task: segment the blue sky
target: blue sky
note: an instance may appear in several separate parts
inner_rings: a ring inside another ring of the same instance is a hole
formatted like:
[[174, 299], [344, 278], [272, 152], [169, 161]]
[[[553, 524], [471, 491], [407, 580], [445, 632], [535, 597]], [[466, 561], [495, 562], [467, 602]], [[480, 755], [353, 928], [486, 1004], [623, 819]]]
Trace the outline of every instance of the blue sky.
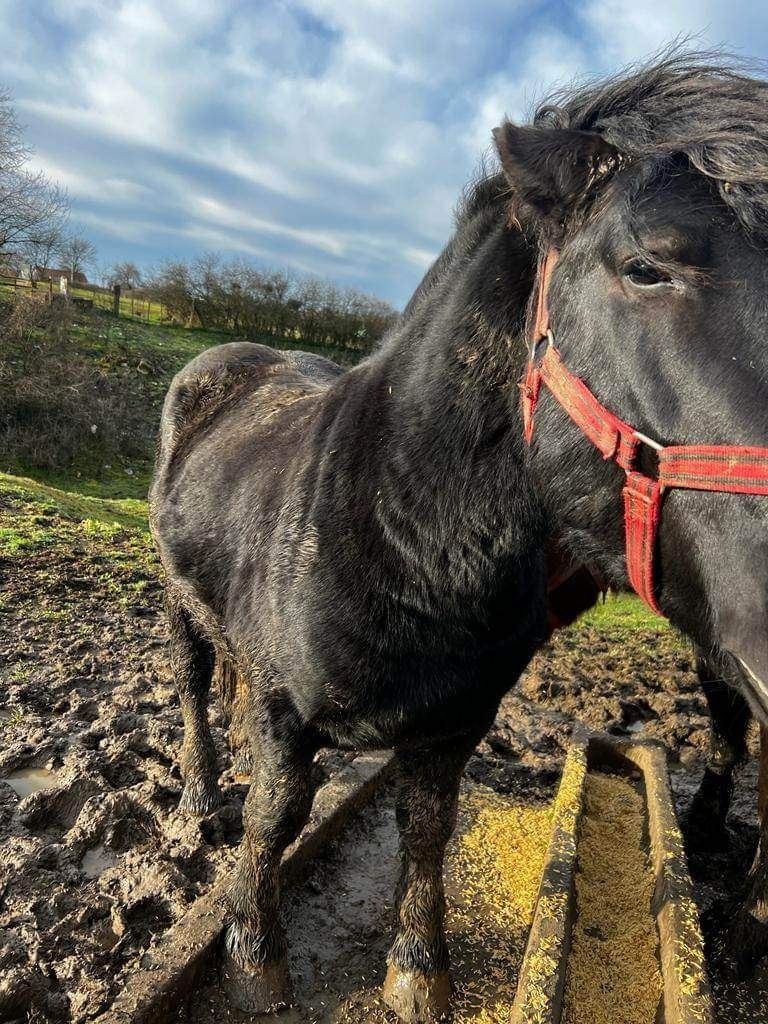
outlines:
[[650, 5], [631, 0], [591, 0], [569, 3], [532, 3], [521, 0], [262, 0], [133, 0], [102, 2], [87, 0], [0, 0], [0, 82], [9, 87], [35, 152], [34, 163], [67, 188], [72, 202], [72, 224], [97, 243], [100, 265], [128, 258], [148, 267], [164, 257], [189, 257], [208, 249], [327, 277], [373, 292], [402, 306], [449, 235], [454, 202], [504, 114], [520, 119], [549, 88], [577, 75], [606, 72], [652, 52], [679, 34], [697, 34], [703, 45], [724, 44], [744, 56], [768, 57], [768, 9], [752, 3], [676, 0]]

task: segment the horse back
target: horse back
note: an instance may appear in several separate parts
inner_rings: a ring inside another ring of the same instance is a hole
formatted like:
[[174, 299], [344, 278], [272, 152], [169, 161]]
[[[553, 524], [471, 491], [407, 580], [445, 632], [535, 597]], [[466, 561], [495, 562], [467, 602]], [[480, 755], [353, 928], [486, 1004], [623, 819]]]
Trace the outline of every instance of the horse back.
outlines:
[[286, 402], [320, 386], [326, 386], [344, 372], [338, 365], [319, 355], [298, 351], [279, 351], [264, 345], [247, 342], [235, 342], [207, 349], [184, 366], [173, 379], [164, 403], [160, 427], [156, 473], [175, 455], [182, 442], [187, 441], [222, 412], [261, 391], [264, 405]]

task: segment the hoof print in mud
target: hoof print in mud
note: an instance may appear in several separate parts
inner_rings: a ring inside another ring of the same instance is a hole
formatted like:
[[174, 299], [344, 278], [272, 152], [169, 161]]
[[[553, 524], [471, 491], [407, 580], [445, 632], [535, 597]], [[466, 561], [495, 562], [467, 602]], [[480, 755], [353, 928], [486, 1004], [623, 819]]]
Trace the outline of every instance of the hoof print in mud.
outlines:
[[261, 967], [243, 968], [230, 955], [225, 954], [222, 961], [221, 974], [222, 987], [231, 1004], [239, 1010], [253, 1014], [274, 1012], [290, 1006], [293, 1001], [293, 991], [286, 960]]
[[383, 996], [386, 1003], [405, 1024], [429, 1024], [446, 1019], [450, 1006], [452, 987], [449, 971], [439, 971], [432, 974], [403, 971], [390, 964], [383, 988]]

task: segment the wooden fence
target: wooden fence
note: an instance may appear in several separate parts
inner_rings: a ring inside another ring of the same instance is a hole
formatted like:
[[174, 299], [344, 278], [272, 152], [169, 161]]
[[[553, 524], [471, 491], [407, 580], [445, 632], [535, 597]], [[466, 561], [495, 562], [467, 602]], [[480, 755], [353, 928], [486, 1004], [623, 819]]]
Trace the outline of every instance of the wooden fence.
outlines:
[[[165, 306], [144, 296], [140, 291], [112, 289], [90, 284], [67, 285], [67, 295], [77, 304], [101, 309], [139, 321], [158, 323], [170, 323], [172, 319]], [[0, 275], [0, 292], [23, 294], [49, 301], [54, 296], [61, 294], [60, 283], [46, 280], [33, 282], [28, 279]]]

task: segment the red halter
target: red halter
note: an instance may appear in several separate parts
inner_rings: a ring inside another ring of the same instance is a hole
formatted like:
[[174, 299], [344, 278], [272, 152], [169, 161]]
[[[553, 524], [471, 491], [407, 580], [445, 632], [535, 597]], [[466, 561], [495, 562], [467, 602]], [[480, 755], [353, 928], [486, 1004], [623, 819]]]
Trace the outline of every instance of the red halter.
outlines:
[[[530, 444], [534, 425], [533, 416], [543, 382], [573, 421], [608, 461], [612, 460], [626, 472], [626, 481], [623, 490], [627, 571], [632, 587], [656, 613], [663, 614], [656, 600], [654, 574], [656, 544], [665, 489], [674, 488], [745, 494], [768, 495], [768, 448], [713, 445], [662, 446], [641, 434], [603, 406], [584, 382], [567, 369], [555, 344], [549, 321], [547, 296], [552, 270], [559, 256], [553, 248], [547, 254], [540, 276], [536, 317], [528, 366], [521, 387], [525, 437]], [[652, 447], [658, 455], [658, 470], [655, 478], [642, 473], [637, 467], [638, 452], [643, 443]], [[544, 338], [549, 342], [542, 358], [537, 359], [537, 349]]]

